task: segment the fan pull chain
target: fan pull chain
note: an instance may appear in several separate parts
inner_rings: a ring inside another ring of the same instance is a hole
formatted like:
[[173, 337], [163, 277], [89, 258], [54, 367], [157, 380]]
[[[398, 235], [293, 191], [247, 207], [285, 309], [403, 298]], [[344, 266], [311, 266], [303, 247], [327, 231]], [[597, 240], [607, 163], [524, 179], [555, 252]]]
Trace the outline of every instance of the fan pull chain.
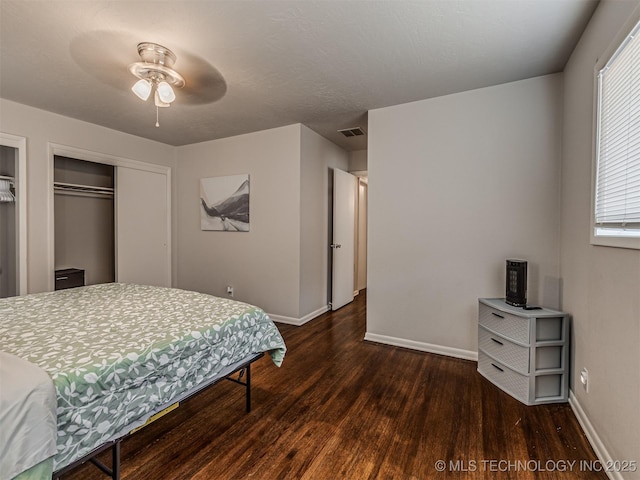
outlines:
[[158, 127], [159, 127], [159, 108], [156, 104], [156, 122], [155, 126]]

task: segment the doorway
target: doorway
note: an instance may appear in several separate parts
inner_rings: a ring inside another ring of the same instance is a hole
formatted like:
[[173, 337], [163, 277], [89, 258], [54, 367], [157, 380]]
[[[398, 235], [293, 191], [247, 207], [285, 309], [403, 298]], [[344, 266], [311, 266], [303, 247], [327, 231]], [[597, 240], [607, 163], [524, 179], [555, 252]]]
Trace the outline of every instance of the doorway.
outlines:
[[114, 186], [115, 166], [54, 155], [54, 213], [55, 271], [58, 279], [58, 272], [76, 269], [83, 272], [84, 284], [88, 285], [115, 282], [115, 259]]
[[17, 149], [2, 145], [0, 149], [0, 298], [15, 296], [18, 292], [17, 243], [18, 239], [17, 230], [17, 211], [15, 194]]
[[26, 246], [26, 138], [0, 133], [0, 298], [27, 294]]
[[359, 292], [365, 290], [367, 286], [367, 228], [368, 184], [367, 177], [360, 172], [360, 176], [334, 169], [331, 183], [332, 189], [330, 194], [331, 218], [329, 227], [330, 257], [329, 267], [330, 271], [329, 302], [332, 310], [336, 310], [351, 302]]
[[333, 178], [332, 240], [330, 245], [331, 251], [332, 280], [331, 297], [331, 310], [336, 310], [353, 301], [355, 289], [356, 209], [356, 177], [351, 174], [338, 169], [333, 169]]
[[358, 176], [358, 190], [356, 208], [356, 232], [355, 277], [355, 292], [359, 293], [367, 288], [367, 235], [368, 181], [368, 177], [364, 176]]

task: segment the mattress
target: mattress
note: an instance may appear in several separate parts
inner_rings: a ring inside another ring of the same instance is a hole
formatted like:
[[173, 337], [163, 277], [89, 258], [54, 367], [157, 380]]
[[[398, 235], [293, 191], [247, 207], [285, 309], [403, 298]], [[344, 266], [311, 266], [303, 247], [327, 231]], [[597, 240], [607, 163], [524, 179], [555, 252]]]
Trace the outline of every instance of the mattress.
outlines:
[[[0, 351], [0, 479], [12, 478], [56, 454], [56, 402], [55, 391], [51, 380], [45, 372], [37, 366], [16, 356]], [[50, 480], [52, 471], [48, 470], [48, 477]], [[49, 468], [52, 469], [52, 462], [48, 462]]]
[[268, 351], [275, 365], [281, 365], [287, 348], [277, 328], [262, 309], [248, 304], [183, 290], [139, 285], [111, 283], [12, 298], [0, 300], [0, 350], [22, 358], [40, 367], [53, 381], [57, 399], [57, 452], [54, 458], [54, 470], [59, 470], [103, 444], [144, 423], [151, 414], [193, 388], [212, 379], [228, 366], [257, 353]]

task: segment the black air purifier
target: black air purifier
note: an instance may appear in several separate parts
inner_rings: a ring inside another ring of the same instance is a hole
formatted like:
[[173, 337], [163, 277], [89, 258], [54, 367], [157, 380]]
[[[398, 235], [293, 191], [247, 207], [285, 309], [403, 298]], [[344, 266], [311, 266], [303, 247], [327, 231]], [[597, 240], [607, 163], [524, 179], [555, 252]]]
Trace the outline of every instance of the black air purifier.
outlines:
[[522, 307], [526, 306], [527, 298], [526, 299], [527, 289], [527, 262], [523, 260], [513, 259], [508, 259], [506, 262], [506, 303], [518, 307]]

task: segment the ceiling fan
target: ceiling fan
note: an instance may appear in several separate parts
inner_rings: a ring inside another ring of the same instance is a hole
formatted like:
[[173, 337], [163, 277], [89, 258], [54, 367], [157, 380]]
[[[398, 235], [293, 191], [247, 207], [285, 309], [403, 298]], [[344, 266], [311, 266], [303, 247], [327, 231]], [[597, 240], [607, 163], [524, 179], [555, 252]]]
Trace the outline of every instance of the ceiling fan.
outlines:
[[139, 79], [132, 87], [133, 93], [142, 100], [146, 101], [154, 91], [154, 101], [156, 108], [156, 127], [159, 127], [158, 112], [159, 107], [170, 107], [176, 96], [172, 86], [182, 88], [185, 84], [185, 80], [177, 71], [172, 68], [176, 60], [176, 55], [169, 49], [156, 43], [148, 42], [138, 43], [137, 49], [142, 61], [133, 63], [129, 67], [130, 72]]
[[[220, 99], [226, 94], [227, 84], [222, 74], [205, 59], [185, 50], [172, 50], [158, 43], [152, 42], [141, 42], [135, 34], [122, 31], [91, 31], [78, 36], [72, 41], [70, 52], [73, 59], [87, 73], [119, 91], [132, 86], [131, 73], [137, 78], [132, 90], [140, 99], [147, 100], [153, 96], [156, 109], [173, 105], [186, 106], [198, 106], [212, 103]], [[138, 61], [132, 58], [132, 45], [137, 45]]]
[[177, 71], [172, 68], [176, 60], [176, 55], [166, 47], [150, 42], [138, 43], [138, 53], [143, 61], [134, 63], [129, 66], [130, 72], [139, 79], [131, 89], [143, 102], [148, 99], [152, 91], [155, 90], [154, 98], [156, 107], [169, 107], [176, 97], [172, 87], [182, 88], [185, 84], [185, 80]]

